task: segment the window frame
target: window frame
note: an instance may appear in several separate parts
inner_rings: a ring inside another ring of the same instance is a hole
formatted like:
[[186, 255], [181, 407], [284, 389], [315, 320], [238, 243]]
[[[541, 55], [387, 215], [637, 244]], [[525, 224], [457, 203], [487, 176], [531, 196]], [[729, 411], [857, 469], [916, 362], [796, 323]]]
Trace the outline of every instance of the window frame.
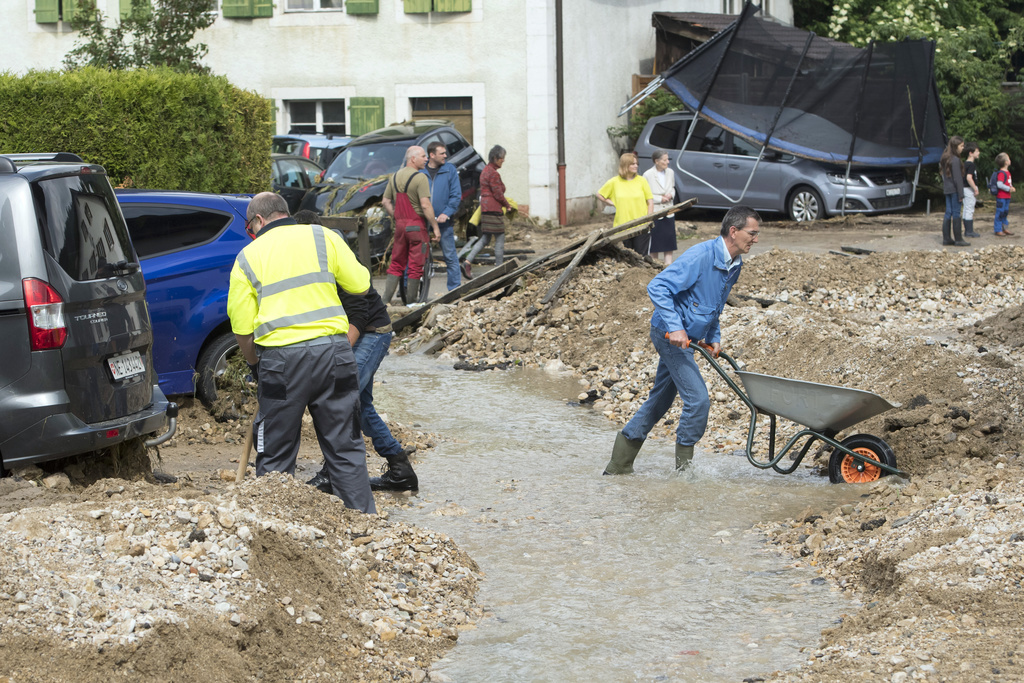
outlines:
[[[209, 245], [219, 240], [230, 227], [235, 217], [231, 214], [222, 210], [188, 204], [168, 203], [156, 201], [148, 201], [144, 202], [125, 202], [121, 204], [122, 215], [127, 208], [131, 214], [132, 209], [151, 209], [156, 208], [177, 210], [183, 213], [188, 212], [194, 213], [201, 212], [223, 217], [225, 224], [210, 238], [200, 241], [182, 245], [174, 248], [153, 252], [146, 255], [138, 254], [139, 260], [145, 260], [176, 253]], [[129, 235], [132, 231], [130, 223], [136, 216], [131, 219], [125, 216], [125, 222]], [[132, 242], [137, 252], [139, 251], [136, 237], [132, 234]], [[142, 237], [142, 243], [146, 244], [146, 239]]]
[[[348, 109], [350, 102], [350, 98], [292, 98], [294, 99], [283, 100], [285, 107], [288, 134], [329, 134], [337, 136], [349, 136], [350, 123], [349, 122]], [[292, 114], [292, 103], [313, 103], [315, 107], [314, 123], [304, 122], [296, 124]], [[324, 102], [341, 103], [342, 117], [340, 122], [336, 121], [326, 122], [323, 115], [323, 106]], [[295, 125], [304, 126], [314, 125], [314, 130], [296, 130]], [[336, 129], [328, 130], [324, 126], [339, 126], [343, 127], [340, 131]]]

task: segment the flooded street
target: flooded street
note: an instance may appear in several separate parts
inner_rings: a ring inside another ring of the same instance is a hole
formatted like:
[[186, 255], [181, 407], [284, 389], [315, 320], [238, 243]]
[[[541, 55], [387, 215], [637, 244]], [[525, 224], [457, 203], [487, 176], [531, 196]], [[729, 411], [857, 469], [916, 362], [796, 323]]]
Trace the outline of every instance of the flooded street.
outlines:
[[799, 648], [816, 646], [820, 631], [856, 605], [832, 591], [809, 570], [787, 568], [785, 559], [766, 550], [759, 538], [746, 530], [756, 521], [789, 517], [812, 505], [818, 509], [856, 500], [862, 491], [798, 474], [784, 476], [756, 470], [743, 458], [698, 452], [693, 470], [682, 477], [672, 473], [672, 442], [650, 440], [638, 457], [636, 476], [601, 477], [614, 437], [614, 425], [591, 410], [567, 404], [580, 390], [572, 376], [552, 376], [536, 369], [478, 373], [453, 371], [450, 363], [415, 355], [387, 358], [379, 375], [387, 381], [374, 392], [378, 409], [443, 439], [417, 467], [422, 492], [391, 518], [447, 533], [478, 562], [486, 576], [479, 599], [494, 615], [462, 635], [455, 649], [432, 668], [456, 681], [672, 680], [734, 681], [794, 665], [808, 657]]

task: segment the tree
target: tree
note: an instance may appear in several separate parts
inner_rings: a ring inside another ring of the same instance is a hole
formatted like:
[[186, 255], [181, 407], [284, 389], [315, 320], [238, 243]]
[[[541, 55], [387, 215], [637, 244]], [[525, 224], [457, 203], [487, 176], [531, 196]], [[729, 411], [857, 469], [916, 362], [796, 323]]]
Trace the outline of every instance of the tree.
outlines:
[[1021, 13], [1024, 3], [1014, 0], [834, 0], [794, 0], [795, 23], [802, 28], [858, 46], [866, 46], [871, 40], [888, 41], [925, 38], [936, 41], [935, 75], [949, 134], [977, 141], [985, 152], [979, 165], [984, 169], [990, 165], [999, 151], [1007, 151], [1013, 159], [1020, 157], [1021, 146], [1011, 129], [1011, 123], [1022, 115], [1020, 97], [1005, 91], [1002, 86], [1012, 71], [1012, 58], [1020, 52], [1024, 27]]
[[109, 25], [105, 16], [96, 8], [96, 0], [80, 0], [80, 10], [71, 26], [82, 33], [76, 45], [65, 57], [64, 66], [69, 69], [91, 66], [114, 70], [127, 70], [153, 66], [165, 66], [179, 72], [205, 74], [210, 70], [200, 62], [209, 50], [206, 44], [193, 42], [196, 33], [212, 25], [216, 18], [216, 0], [132, 0], [130, 13], [114, 25]]

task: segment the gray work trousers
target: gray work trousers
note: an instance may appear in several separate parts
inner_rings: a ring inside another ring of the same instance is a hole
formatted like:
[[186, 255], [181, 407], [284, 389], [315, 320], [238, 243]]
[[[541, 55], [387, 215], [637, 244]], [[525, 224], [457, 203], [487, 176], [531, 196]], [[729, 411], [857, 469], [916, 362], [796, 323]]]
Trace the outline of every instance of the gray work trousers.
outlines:
[[258, 399], [262, 421], [258, 427], [257, 440], [259, 445], [256, 466], [257, 477], [274, 471], [294, 474], [304, 411], [308, 407], [335, 494], [349, 507], [367, 513], [377, 513], [367, 474], [365, 447], [360, 431], [358, 374], [353, 352], [345, 335], [318, 338], [282, 347], [259, 347], [259, 368]]

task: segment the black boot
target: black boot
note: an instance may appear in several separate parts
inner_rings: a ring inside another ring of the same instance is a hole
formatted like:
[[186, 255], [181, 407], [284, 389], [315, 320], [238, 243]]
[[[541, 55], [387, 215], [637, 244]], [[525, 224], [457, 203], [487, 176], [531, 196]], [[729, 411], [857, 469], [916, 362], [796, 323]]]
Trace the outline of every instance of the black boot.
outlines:
[[962, 239], [961, 232], [961, 217], [956, 216], [952, 218], [952, 234], [954, 241], [954, 246], [969, 246], [969, 243]]
[[954, 244], [950, 234], [951, 222], [951, 217], [944, 217], [942, 225], [942, 246], [950, 246]]
[[309, 485], [327, 494], [333, 494], [333, 489], [325, 466], [316, 475], [306, 482]]
[[964, 219], [963, 224], [965, 229], [964, 232], [964, 237], [979, 238], [981, 235], [975, 232], [973, 226], [974, 222], [972, 218], [971, 220]]
[[407, 456], [404, 452], [394, 455], [386, 456], [388, 463], [386, 472], [380, 477], [375, 477], [370, 479], [371, 490], [410, 491], [418, 490], [418, 479]]

